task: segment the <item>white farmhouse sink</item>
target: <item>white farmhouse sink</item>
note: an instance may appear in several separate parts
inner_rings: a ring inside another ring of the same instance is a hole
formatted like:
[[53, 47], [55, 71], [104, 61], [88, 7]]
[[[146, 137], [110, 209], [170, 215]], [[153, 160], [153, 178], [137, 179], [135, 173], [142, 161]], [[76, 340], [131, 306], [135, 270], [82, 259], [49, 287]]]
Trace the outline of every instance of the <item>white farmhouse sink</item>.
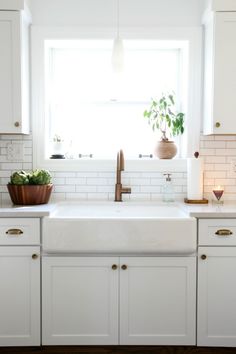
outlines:
[[149, 203], [139, 203], [125, 202], [121, 203], [109, 202], [87, 202], [75, 203], [71, 202], [69, 203], [59, 203], [51, 215], [43, 219], [43, 250], [47, 253], [78, 253], [143, 254], [193, 254], [196, 250], [196, 220], [186, 215], [177, 205], [173, 205]]

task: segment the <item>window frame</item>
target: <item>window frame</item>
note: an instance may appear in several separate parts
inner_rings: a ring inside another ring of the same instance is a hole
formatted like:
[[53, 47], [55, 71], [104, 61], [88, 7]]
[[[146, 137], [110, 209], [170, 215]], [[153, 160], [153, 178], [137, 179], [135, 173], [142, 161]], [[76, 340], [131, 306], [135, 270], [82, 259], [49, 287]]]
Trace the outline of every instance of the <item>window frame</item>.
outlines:
[[[33, 164], [34, 168], [46, 168], [55, 171], [109, 171], [115, 168], [115, 155], [113, 160], [99, 160], [95, 159], [83, 160], [52, 160], [44, 158], [44, 133], [45, 129], [44, 124], [45, 110], [45, 80], [44, 75], [45, 63], [44, 40], [69, 39], [113, 39], [114, 35], [114, 29], [100, 28], [57, 27], [50, 27], [32, 26], [31, 31], [32, 69], [31, 77], [32, 81], [32, 113], [33, 147]], [[188, 75], [188, 81], [186, 90], [188, 94], [187, 99], [188, 112], [185, 127], [186, 132], [183, 144], [185, 148], [183, 151], [183, 158], [165, 161], [156, 159], [140, 160], [142, 159], [129, 159], [126, 163], [126, 170], [139, 171], [151, 171], [175, 169], [176, 171], [186, 169], [186, 157], [193, 156], [194, 151], [199, 151], [200, 130], [201, 122], [201, 88], [202, 66], [202, 32], [200, 27], [180, 28], [132, 28], [122, 29], [121, 37], [127, 39], [145, 39], [158, 40], [181, 41], [187, 41], [189, 50]]]

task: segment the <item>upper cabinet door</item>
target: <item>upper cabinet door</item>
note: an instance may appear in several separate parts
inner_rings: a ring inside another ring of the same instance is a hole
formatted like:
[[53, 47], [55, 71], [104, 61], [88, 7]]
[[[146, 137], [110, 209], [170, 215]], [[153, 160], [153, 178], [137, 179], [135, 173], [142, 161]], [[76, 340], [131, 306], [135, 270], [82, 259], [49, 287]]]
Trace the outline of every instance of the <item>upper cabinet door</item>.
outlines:
[[0, 95], [1, 99], [0, 110], [0, 134], [25, 134], [29, 133], [29, 52], [28, 48], [29, 42], [29, 22], [24, 12], [20, 11], [0, 11]]
[[236, 98], [235, 100], [236, 85], [236, 12], [217, 12], [210, 14], [205, 22], [205, 66], [204, 101], [204, 134], [236, 134]]

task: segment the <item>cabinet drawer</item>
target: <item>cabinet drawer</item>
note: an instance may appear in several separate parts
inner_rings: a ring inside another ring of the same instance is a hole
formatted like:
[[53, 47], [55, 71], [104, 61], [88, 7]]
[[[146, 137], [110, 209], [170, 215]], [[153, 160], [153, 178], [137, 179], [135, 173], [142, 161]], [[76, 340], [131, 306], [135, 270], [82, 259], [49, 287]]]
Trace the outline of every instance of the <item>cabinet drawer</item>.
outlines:
[[33, 245], [40, 244], [40, 218], [0, 218], [0, 245]]
[[203, 220], [199, 220], [199, 245], [203, 245], [228, 246], [236, 246], [236, 219], [205, 219]]

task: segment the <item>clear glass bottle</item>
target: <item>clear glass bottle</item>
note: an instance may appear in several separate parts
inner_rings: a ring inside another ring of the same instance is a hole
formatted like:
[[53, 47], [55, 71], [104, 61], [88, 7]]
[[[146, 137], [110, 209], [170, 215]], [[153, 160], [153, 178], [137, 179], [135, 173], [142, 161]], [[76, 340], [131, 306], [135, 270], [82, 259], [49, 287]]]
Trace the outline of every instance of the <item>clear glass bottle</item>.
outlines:
[[165, 180], [164, 184], [162, 188], [162, 198], [163, 202], [173, 202], [175, 201], [174, 190], [172, 183], [171, 175], [170, 173], [169, 173], [162, 174], [165, 176]]

